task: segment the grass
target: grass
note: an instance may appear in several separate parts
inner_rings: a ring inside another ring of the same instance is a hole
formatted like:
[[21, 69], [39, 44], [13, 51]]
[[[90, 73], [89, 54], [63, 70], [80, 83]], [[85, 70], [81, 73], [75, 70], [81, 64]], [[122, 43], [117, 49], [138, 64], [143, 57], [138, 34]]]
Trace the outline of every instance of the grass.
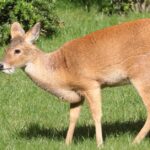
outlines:
[[[60, 150], [64, 149], [71, 150], [83, 149], [87, 150], [96, 149], [94, 128], [90, 113], [87, 104], [85, 103], [82, 110], [81, 116], [76, 129], [73, 144], [68, 147], [64, 144], [64, 140], [68, 126], [69, 104], [60, 102], [57, 98], [44, 91], [38, 87], [26, 76], [24, 72], [18, 69], [13, 75], [7, 75], [0, 72], [0, 126], [1, 130], [0, 135], [0, 149], [23, 150], [33, 150], [37, 149], [42, 150]], [[140, 145], [133, 146], [131, 143], [133, 139], [143, 125], [146, 118], [146, 113], [142, 102], [134, 88], [130, 85], [126, 85], [126, 86], [103, 89], [102, 97], [103, 99], [103, 121], [102, 119], [103, 129], [104, 145], [103, 150], [147, 150], [150, 146], [150, 140], [148, 136]], [[53, 51], [67, 41], [99, 29], [126, 21], [141, 18], [149, 17], [149, 14], [130, 14], [127, 16], [106, 16], [98, 13], [93, 9], [90, 13], [86, 12], [81, 8], [76, 8], [71, 5], [62, 4], [57, 6], [57, 13], [64, 23], [58, 34], [47, 39], [39, 38], [37, 45], [45, 51]], [[2, 56], [2, 47], [0, 53]]]

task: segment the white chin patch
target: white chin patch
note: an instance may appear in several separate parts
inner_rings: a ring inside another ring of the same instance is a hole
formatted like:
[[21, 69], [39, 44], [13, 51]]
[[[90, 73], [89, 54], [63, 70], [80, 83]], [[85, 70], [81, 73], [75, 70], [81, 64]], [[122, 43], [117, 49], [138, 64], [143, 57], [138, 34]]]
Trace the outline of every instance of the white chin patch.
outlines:
[[11, 74], [15, 72], [15, 68], [10, 66], [11, 65], [9, 65], [5, 63], [3, 63], [4, 68], [3, 68], [2, 72], [6, 73], [7, 74]]
[[2, 70], [2, 71], [7, 74], [11, 74], [15, 72], [15, 69], [13, 68], [9, 68]]

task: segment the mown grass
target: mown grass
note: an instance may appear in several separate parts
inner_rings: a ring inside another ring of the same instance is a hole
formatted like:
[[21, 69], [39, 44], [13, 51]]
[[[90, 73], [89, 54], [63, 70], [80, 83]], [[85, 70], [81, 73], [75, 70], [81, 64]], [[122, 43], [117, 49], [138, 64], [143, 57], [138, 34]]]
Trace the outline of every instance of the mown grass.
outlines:
[[[26, 76], [24, 72], [18, 69], [13, 75], [8, 75], [0, 73], [0, 129], [0, 149], [23, 150], [33, 150], [37, 149], [42, 150], [60, 150], [64, 149], [71, 150], [83, 149], [87, 150], [96, 149], [94, 128], [90, 113], [87, 104], [85, 103], [82, 110], [81, 116], [76, 129], [73, 144], [68, 147], [64, 144], [64, 140], [68, 125], [69, 104], [63, 103], [56, 98], [38, 87]], [[132, 145], [131, 142], [142, 126], [146, 118], [146, 112], [140, 98], [134, 88], [130, 85], [126, 85], [126, 86], [103, 89], [102, 93], [103, 103], [103, 119], [102, 121], [103, 127], [104, 147], [101, 149], [108, 150], [147, 150], [150, 146], [150, 138], [148, 137], [139, 145]], [[102, 28], [130, 20], [133, 20], [139, 18], [149, 17], [149, 14], [130, 14], [127, 16], [106, 16], [98, 13], [93, 9], [90, 13], [86, 12], [80, 8], [76, 8], [70, 5], [66, 5], [62, 3], [57, 6], [57, 13], [63, 22], [62, 27], [57, 35], [47, 39], [39, 38], [37, 45], [45, 51], [53, 51], [67, 41], [79, 37], [96, 30]], [[2, 56], [2, 47], [0, 52]]]

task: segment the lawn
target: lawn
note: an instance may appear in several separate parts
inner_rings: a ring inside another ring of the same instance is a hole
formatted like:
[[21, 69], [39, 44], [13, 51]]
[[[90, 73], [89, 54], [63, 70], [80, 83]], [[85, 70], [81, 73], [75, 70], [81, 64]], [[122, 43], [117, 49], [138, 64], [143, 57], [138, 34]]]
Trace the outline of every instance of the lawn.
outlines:
[[[0, 72], [0, 130], [0, 149], [15, 150], [33, 150], [37, 149], [42, 150], [61, 150], [65, 149], [70, 150], [75, 150], [79, 149], [86, 150], [96, 149], [94, 127], [88, 107], [86, 103], [84, 104], [78, 124], [75, 131], [74, 142], [68, 147], [64, 144], [64, 140], [68, 125], [69, 107], [69, 103], [63, 103], [55, 97], [36, 86], [25, 74], [22, 70], [18, 69], [13, 75], [7, 75]], [[146, 137], [140, 145], [131, 145], [133, 139], [143, 125], [146, 118], [146, 112], [142, 102], [135, 89], [130, 85], [126, 85], [120, 87], [106, 88], [102, 90], [103, 106], [103, 120], [102, 118], [103, 129], [104, 145], [103, 150], [147, 150], [150, 146], [150, 136]], [[89, 12], [87, 12], [81, 8], [70, 5], [61, 4], [57, 4], [57, 13], [63, 23], [62, 23], [60, 31], [54, 36], [50, 36], [48, 39], [40, 38], [37, 42], [38, 47], [48, 52], [55, 50], [65, 42], [75, 38], [79, 37], [96, 30], [109, 26], [130, 20], [133, 20], [137, 18], [141, 18], [150, 17], [150, 14], [130, 14], [127, 16], [119, 16], [115, 15], [111, 16], [106, 16], [97, 12], [94, 8]], [[0, 48], [0, 54], [2, 57], [3, 48]]]

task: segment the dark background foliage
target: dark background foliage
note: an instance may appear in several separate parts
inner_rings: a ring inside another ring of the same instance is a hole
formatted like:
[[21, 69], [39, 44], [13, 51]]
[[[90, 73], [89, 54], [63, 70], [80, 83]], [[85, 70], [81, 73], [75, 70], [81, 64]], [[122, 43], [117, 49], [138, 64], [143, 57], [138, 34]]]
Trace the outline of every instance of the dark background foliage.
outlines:
[[90, 11], [90, 8], [94, 5], [96, 5], [98, 8], [98, 10], [104, 13], [109, 14], [118, 13], [116, 14], [128, 13], [129, 11], [138, 12], [146, 12], [144, 11], [149, 12], [150, 10], [150, 1], [148, 0], [70, 0], [70, 2], [71, 2], [79, 6], [85, 7], [84, 8], [88, 11]]
[[10, 24], [15, 21], [17, 21], [20, 23], [21, 23], [25, 30], [27, 30], [31, 27], [37, 22], [41, 22], [42, 26], [43, 35], [47, 35], [46, 36], [50, 35], [55, 32], [59, 26], [59, 20], [57, 16], [54, 11], [55, 9], [55, 4], [53, 0], [42, 0], [44, 1], [38, 0], [8, 0], [6, 1], [1, 1], [0, 4], [0, 44], [4, 44], [8, 41], [10, 32]]
[[15, 21], [17, 21], [21, 23], [25, 30], [27, 30], [33, 26], [36, 22], [41, 22], [42, 26], [42, 34], [45, 36], [50, 36], [57, 31], [58, 31], [58, 29], [61, 25], [61, 23], [55, 12], [56, 2], [59, 3], [71, 3], [76, 6], [81, 7], [87, 11], [91, 12], [90, 11], [90, 10], [93, 6], [97, 8], [98, 12], [107, 14], [108, 15], [117, 14], [121, 15], [122, 14], [126, 14], [129, 12], [149, 12], [150, 10], [150, 1], [148, 0], [6, 0], [1, 0], [0, 3], [0, 43], [1, 45], [5, 44], [9, 41], [10, 35], [9, 37], [10, 31], [10, 24]]

